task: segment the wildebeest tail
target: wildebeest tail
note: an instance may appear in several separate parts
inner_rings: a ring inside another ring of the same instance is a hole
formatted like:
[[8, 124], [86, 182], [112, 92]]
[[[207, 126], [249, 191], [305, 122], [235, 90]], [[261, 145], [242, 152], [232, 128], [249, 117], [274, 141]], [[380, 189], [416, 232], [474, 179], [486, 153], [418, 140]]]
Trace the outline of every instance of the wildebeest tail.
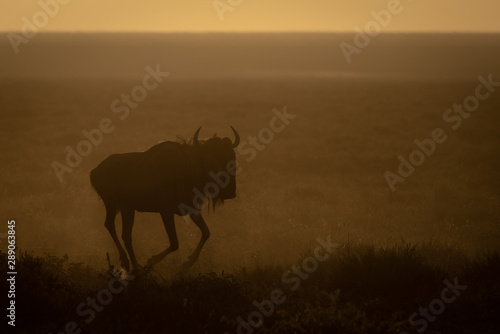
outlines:
[[98, 179], [97, 167], [90, 172], [90, 182], [92, 187], [98, 194], [101, 197], [100, 189]]

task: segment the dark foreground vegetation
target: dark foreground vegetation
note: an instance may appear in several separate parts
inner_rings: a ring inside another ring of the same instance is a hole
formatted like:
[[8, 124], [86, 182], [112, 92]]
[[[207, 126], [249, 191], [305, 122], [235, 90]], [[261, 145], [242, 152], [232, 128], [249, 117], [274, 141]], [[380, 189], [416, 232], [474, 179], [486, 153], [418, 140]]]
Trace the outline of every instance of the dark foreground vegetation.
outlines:
[[[197, 275], [180, 275], [166, 279], [156, 270], [145, 270], [132, 277], [122, 278], [123, 285], [113, 277], [113, 269], [97, 271], [79, 263], [73, 263], [66, 257], [37, 257], [24, 252], [18, 259], [16, 296], [17, 312], [15, 333], [103, 333], [334, 333], [416, 333], [420, 332], [433, 333], [498, 333], [500, 325], [500, 256], [495, 252], [489, 252], [471, 259], [455, 249], [432, 244], [413, 245], [403, 244], [386, 248], [360, 245], [341, 246], [325, 262], [319, 262], [316, 269], [309, 263], [309, 274], [302, 270], [300, 274], [288, 273], [283, 281], [282, 276], [295, 264], [241, 269], [231, 274], [211, 272]], [[6, 256], [2, 253], [1, 266], [6, 268]], [[460, 286], [454, 293], [447, 283]], [[409, 318], [415, 311], [414, 326], [409, 323]], [[296, 265], [315, 253], [311, 250]], [[274, 289], [279, 289], [283, 292], [272, 294]], [[428, 308], [427, 315], [418, 314]], [[259, 320], [260, 316], [264, 322], [257, 327]], [[281, 303], [264, 302], [273, 299]]]

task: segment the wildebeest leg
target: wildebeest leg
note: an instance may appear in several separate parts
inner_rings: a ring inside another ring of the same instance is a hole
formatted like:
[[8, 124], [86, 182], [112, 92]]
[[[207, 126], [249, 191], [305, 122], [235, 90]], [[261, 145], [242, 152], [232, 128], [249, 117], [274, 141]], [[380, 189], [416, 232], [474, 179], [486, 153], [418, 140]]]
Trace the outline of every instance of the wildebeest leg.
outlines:
[[122, 238], [132, 263], [133, 269], [139, 269], [139, 265], [138, 265], [132, 245], [132, 231], [134, 220], [135, 210], [131, 209], [121, 209], [122, 223]]
[[176, 231], [174, 216], [172, 213], [160, 213], [168, 236], [170, 244], [168, 248], [162, 252], [158, 254], [151, 257], [148, 261], [148, 266], [153, 266], [160, 261], [170, 253], [178, 249], [179, 245], [177, 236]]
[[106, 213], [105, 226], [108, 230], [110, 234], [118, 249], [120, 257], [121, 265], [124, 269], [129, 270], [129, 265], [128, 261], [127, 254], [121, 245], [117, 236], [115, 226], [115, 222], [116, 210], [113, 208], [106, 207]]
[[210, 232], [201, 214], [193, 214], [189, 216], [198, 227], [202, 231], [202, 235], [201, 239], [198, 244], [197, 247], [193, 253], [183, 265], [183, 269], [185, 270], [191, 267], [197, 260], [206, 241], [210, 236]]

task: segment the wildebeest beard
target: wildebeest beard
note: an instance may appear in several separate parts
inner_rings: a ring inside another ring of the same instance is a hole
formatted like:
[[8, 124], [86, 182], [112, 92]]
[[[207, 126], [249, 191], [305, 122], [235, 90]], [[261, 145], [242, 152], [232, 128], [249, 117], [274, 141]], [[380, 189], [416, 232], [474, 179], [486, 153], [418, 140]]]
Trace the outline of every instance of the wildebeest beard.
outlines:
[[[202, 199], [200, 195], [203, 195], [207, 205], [215, 212], [215, 208], [220, 205], [224, 204], [224, 200], [234, 198], [235, 194], [235, 169], [227, 167], [231, 162], [235, 162], [235, 155], [233, 149], [231, 140], [227, 137], [223, 138], [217, 137], [215, 133], [213, 137], [206, 140], [200, 140], [196, 143], [192, 140], [187, 140], [180, 138], [179, 142], [183, 145], [191, 146], [195, 151], [195, 155], [200, 157], [198, 168], [200, 167], [202, 176], [200, 180], [193, 188], [188, 196], [190, 200], [184, 205], [191, 206], [199, 211], [204, 203], [197, 201]], [[224, 180], [217, 179], [217, 175], [224, 175]], [[227, 181], [227, 185], [226, 183], [219, 181]]]

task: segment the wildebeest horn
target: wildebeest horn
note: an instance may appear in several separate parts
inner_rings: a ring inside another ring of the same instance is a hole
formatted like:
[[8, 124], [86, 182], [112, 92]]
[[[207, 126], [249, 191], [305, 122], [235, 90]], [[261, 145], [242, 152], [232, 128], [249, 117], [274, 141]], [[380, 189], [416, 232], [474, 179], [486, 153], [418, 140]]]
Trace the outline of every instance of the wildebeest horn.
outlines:
[[233, 132], [234, 132], [235, 138], [235, 142], [233, 144], [233, 148], [237, 147], [239, 145], [240, 141], [240, 137], [236, 130], [231, 126], [230, 126]]
[[194, 145], [198, 145], [200, 144], [198, 140], [198, 136], [201, 129], [201, 126], [200, 126], [195, 133], [193, 139], [193, 143]]

